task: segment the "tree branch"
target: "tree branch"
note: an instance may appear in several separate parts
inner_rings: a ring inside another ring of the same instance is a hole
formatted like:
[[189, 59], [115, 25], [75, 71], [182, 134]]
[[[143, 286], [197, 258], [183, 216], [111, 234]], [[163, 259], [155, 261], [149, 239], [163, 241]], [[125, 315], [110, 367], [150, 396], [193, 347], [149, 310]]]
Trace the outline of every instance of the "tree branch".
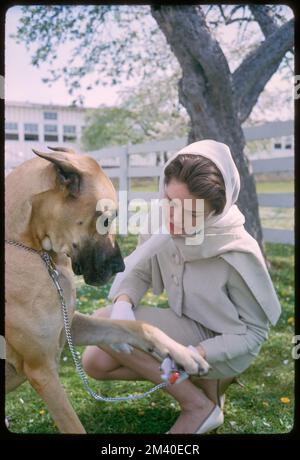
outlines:
[[235, 95], [235, 100], [239, 121], [242, 123], [247, 119], [251, 112], [266, 84], [271, 77], [276, 71], [287, 51], [289, 51], [293, 45], [294, 41], [294, 19], [292, 19], [280, 27], [279, 27], [272, 33], [253, 51], [247, 56], [233, 74], [233, 87]]
[[[270, 6], [253, 4], [254, 5], [248, 5], [254, 18], [259, 25], [262, 32], [266, 38], [277, 30], [278, 30], [280, 26], [276, 25], [275, 16], [282, 20], [283, 20], [283, 16], [276, 14], [272, 16], [272, 9]], [[295, 54], [292, 46], [290, 50], [291, 54]]]
[[267, 37], [273, 33], [279, 28], [273, 18], [271, 13], [271, 9], [268, 5], [264, 5], [252, 4], [253, 5], [249, 5], [249, 7], [255, 19], [259, 25], [261, 30], [265, 37]]
[[[202, 8], [199, 6], [163, 6], [151, 6], [151, 12], [165, 36], [173, 52], [177, 58], [183, 70], [187, 68], [195, 70], [199, 77], [202, 76], [202, 84], [203, 92], [212, 96], [216, 106], [227, 106], [229, 111], [228, 103], [232, 98], [232, 93], [231, 76], [228, 63], [220, 46], [217, 40], [213, 38], [207, 26]], [[197, 96], [199, 99], [199, 87], [197, 87]]]

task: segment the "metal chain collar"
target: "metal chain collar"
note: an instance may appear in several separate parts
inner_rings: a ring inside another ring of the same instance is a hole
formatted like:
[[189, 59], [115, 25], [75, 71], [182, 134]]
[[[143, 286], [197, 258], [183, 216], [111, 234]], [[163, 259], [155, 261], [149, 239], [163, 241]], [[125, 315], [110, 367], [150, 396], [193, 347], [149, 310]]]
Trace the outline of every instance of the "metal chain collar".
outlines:
[[59, 273], [56, 269], [53, 261], [49, 254], [45, 251], [39, 251], [26, 246], [22, 243], [10, 240], [5, 240], [6, 243], [22, 248], [30, 252], [39, 254], [46, 265], [50, 276], [55, 284], [61, 303], [64, 326], [67, 342], [77, 371], [86, 390], [95, 400], [100, 401], [108, 402], [125, 401], [141, 399], [149, 395], [159, 389], [164, 388], [169, 384], [165, 382], [160, 383], [144, 393], [136, 395], [130, 395], [122, 397], [105, 397], [98, 394], [89, 386], [87, 377], [82, 367], [76, 351], [73, 344], [70, 325], [68, 315], [67, 305], [66, 304], [64, 298], [63, 290], [59, 282]]

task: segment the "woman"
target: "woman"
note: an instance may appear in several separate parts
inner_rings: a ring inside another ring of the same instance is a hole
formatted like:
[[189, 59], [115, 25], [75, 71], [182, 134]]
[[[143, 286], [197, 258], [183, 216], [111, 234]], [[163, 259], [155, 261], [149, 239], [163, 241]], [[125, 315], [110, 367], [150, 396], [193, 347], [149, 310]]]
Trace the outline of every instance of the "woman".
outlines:
[[[193, 376], [177, 385], [168, 386], [166, 391], [177, 400], [182, 412], [168, 433], [204, 433], [223, 424], [223, 406], [225, 390], [235, 377], [248, 368], [258, 354], [263, 343], [268, 337], [269, 322], [275, 325], [280, 315], [280, 305], [258, 244], [244, 229], [244, 217], [235, 204], [240, 190], [239, 174], [227, 145], [211, 140], [203, 140], [189, 145], [172, 156], [166, 164], [160, 179], [160, 196], [171, 200], [179, 199], [184, 206], [188, 198], [193, 205], [190, 211], [194, 221], [196, 216], [196, 199], [204, 199], [204, 238], [201, 244], [188, 244], [184, 229], [180, 228], [184, 223], [170, 215], [170, 235], [158, 253], [147, 259], [141, 260], [130, 270], [118, 275], [111, 289], [110, 296], [114, 304], [96, 311], [94, 315], [125, 319], [143, 320], [158, 327], [175, 340], [187, 346], [192, 346], [204, 357], [211, 367], [209, 373], [201, 378]], [[158, 363], [151, 355], [135, 349], [131, 354], [115, 351], [110, 348], [87, 347], [83, 357], [83, 364], [88, 374], [95, 379], [150, 380], [155, 383], [162, 382]], [[143, 307], [138, 304], [150, 286], [156, 295], [166, 290], [170, 309]], [[145, 236], [140, 236], [139, 243], [142, 253]]]

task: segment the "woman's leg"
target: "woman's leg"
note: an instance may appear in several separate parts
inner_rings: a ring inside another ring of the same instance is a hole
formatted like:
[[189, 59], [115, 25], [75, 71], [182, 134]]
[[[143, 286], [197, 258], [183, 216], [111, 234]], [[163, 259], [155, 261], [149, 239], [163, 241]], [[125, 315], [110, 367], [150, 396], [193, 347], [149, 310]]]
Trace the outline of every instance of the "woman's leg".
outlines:
[[[91, 377], [98, 380], [141, 380], [140, 376], [130, 369], [124, 367], [115, 359], [98, 346], [87, 346], [82, 357], [82, 365], [87, 374]], [[92, 316], [99, 317], [109, 317], [112, 309], [104, 307], [95, 311]]]
[[225, 393], [227, 389], [230, 385], [236, 378], [235, 377], [231, 377], [220, 379], [208, 379], [192, 376], [191, 379], [195, 385], [203, 390], [207, 397], [217, 405], [221, 406], [221, 398]]
[[[175, 423], [169, 431], [169, 433], [194, 433], [215, 407], [215, 404], [207, 397], [203, 391], [198, 388], [188, 379], [177, 385], [169, 385], [165, 390], [177, 400], [181, 408], [181, 414]], [[106, 352], [125, 367], [130, 370], [141, 379], [151, 381], [156, 384], [161, 383], [161, 378], [160, 363], [150, 355], [135, 348], [131, 354], [118, 353], [106, 347]]]
[[[161, 382], [161, 374], [159, 362], [150, 355], [140, 350], [134, 349], [131, 354], [120, 353], [116, 352], [109, 347], [88, 346], [85, 351], [82, 358], [83, 366], [87, 373], [92, 377], [99, 380], [150, 380], [156, 384]], [[171, 385], [166, 388], [166, 391], [177, 400], [181, 408], [181, 414], [173, 426], [168, 433], [194, 433], [216, 405], [207, 397], [203, 391], [196, 386], [189, 379], [177, 385]], [[106, 317], [110, 316], [110, 309], [102, 308], [94, 312], [93, 316]]]

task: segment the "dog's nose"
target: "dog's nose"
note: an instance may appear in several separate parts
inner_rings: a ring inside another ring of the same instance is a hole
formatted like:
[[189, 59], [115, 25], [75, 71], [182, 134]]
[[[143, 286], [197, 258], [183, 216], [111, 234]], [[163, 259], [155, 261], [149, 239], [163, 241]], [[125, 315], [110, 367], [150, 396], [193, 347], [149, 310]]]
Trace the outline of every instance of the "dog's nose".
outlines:
[[122, 258], [117, 260], [116, 260], [111, 263], [111, 268], [114, 274], [119, 272], [123, 272], [125, 269], [125, 265], [123, 260]]

